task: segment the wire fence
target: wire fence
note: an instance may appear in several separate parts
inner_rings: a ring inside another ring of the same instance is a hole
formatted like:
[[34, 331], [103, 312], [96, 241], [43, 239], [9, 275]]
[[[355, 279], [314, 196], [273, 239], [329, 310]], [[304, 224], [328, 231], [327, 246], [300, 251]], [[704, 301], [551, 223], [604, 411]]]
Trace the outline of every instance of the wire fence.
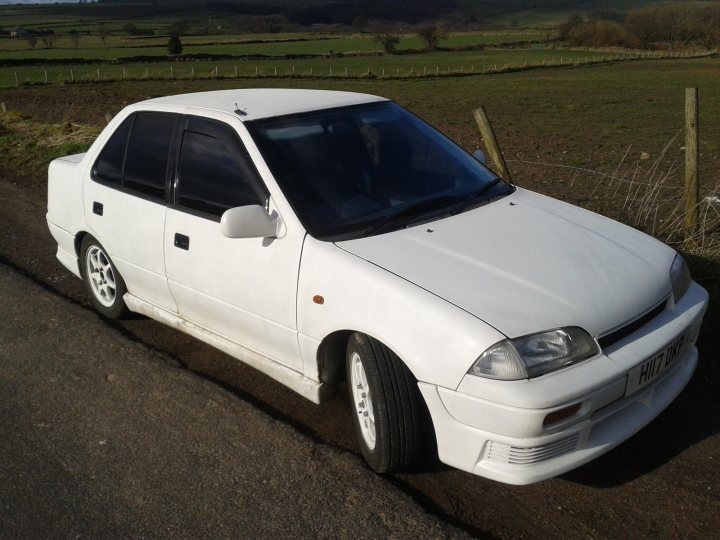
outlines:
[[701, 187], [701, 195], [695, 208], [699, 217], [697, 230], [688, 239], [685, 228], [686, 216], [692, 210], [686, 207], [684, 179], [684, 161], [671, 157], [670, 151], [685, 130], [681, 128], [666, 145], [654, 161], [644, 160], [627, 161], [631, 146], [627, 150], [613, 172], [604, 172], [582, 167], [509, 158], [506, 162], [525, 168], [534, 168], [537, 177], [537, 168], [545, 169], [543, 176], [550, 179], [546, 191], [550, 194], [625, 223], [648, 233], [668, 243], [691, 245], [694, 253], [720, 255], [720, 179], [716, 179], [715, 183], [705, 182]]
[[[195, 61], [191, 62], [163, 62], [146, 65], [129, 64], [125, 65], [104, 64], [98, 68], [92, 64], [67, 67], [53, 66], [15, 70], [8, 80], [8, 68], [5, 68], [4, 86], [55, 84], [150, 80], [187, 80], [273, 78], [300, 78], [399, 79], [433, 77], [450, 77], [484, 75], [548, 68], [570, 68], [630, 61], [704, 57], [715, 53], [694, 51], [674, 52], [625, 51], [612, 54], [600, 54], [594, 53], [583, 56], [574, 51], [574, 56], [538, 59], [528, 59], [516, 62], [488, 63], [416, 65], [381, 65], [376, 57], [365, 65], [357, 61], [350, 65], [332, 64], [333, 59], [325, 59], [311, 64], [286, 60], [268, 63]], [[398, 61], [397, 57], [391, 57], [394, 63]]]

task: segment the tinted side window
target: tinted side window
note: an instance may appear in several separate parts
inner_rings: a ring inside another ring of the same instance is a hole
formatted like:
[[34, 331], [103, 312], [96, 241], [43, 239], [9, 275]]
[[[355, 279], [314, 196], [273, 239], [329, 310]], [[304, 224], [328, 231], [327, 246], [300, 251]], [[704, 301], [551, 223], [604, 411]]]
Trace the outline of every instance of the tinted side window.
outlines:
[[181, 207], [220, 217], [225, 210], [233, 207], [256, 204], [265, 205], [266, 195], [258, 189], [257, 176], [245, 149], [234, 130], [221, 122], [196, 118], [191, 118], [184, 133], [181, 147], [176, 194], [176, 204]]
[[164, 199], [168, 159], [174, 129], [179, 115], [167, 113], [144, 112], [137, 114], [127, 147], [124, 171], [123, 186], [129, 189], [154, 198]]
[[93, 178], [100, 181], [115, 184], [120, 184], [122, 180], [123, 165], [128, 137], [136, 115], [131, 115], [120, 125], [112, 135], [102, 150], [92, 170]]

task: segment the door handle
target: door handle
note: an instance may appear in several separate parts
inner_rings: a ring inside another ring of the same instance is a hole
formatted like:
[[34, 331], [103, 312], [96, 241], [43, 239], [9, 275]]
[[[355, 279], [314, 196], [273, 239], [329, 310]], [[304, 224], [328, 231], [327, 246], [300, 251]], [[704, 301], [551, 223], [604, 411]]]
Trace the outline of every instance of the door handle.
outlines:
[[175, 233], [174, 238], [174, 246], [181, 249], [189, 250], [189, 246], [190, 240], [188, 236], [177, 233]]
[[92, 210], [94, 214], [101, 216], [103, 215], [103, 204], [95, 201], [93, 203]]

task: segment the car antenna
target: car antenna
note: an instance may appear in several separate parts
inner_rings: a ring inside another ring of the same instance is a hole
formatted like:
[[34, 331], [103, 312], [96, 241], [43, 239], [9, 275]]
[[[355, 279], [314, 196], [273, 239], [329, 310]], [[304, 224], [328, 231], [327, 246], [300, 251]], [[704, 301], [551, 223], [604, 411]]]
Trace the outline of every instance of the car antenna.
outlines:
[[240, 109], [237, 104], [236, 102], [235, 104], [236, 110], [235, 108], [234, 113], [240, 116], [247, 116], [247, 114], [246, 109]]

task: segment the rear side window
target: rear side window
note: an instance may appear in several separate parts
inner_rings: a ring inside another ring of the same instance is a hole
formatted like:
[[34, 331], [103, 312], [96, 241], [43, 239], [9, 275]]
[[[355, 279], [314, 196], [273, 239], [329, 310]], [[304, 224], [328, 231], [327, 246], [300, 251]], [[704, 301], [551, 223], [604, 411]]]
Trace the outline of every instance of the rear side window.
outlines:
[[177, 114], [154, 112], [140, 112], [130, 116], [120, 125], [101, 152], [93, 169], [93, 178], [102, 182], [121, 186], [127, 190], [152, 199], [164, 200], [169, 157], [174, 131], [179, 118]]
[[93, 177], [98, 180], [112, 184], [121, 184], [122, 178], [123, 166], [128, 137], [135, 117], [131, 114], [117, 129], [112, 135], [101, 152], [97, 160], [93, 169]]
[[220, 217], [225, 210], [239, 206], [258, 204], [264, 205], [268, 196], [260, 186], [257, 173], [240, 139], [231, 127], [221, 122], [190, 116], [183, 136], [178, 169], [178, 180], [175, 192], [176, 206], [215, 217]]

